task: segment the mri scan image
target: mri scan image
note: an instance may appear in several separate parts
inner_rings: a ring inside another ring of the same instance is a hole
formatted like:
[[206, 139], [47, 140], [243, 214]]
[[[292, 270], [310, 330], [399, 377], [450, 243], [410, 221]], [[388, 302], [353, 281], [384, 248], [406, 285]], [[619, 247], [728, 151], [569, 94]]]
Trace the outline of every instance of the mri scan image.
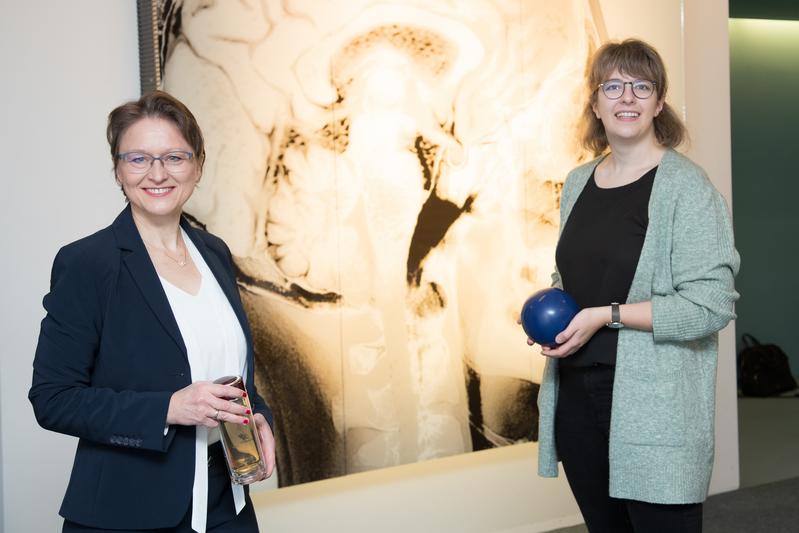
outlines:
[[530, 348], [517, 320], [523, 302], [532, 292], [550, 285], [558, 227], [559, 192], [568, 170], [589, 157], [578, 145], [577, 123], [585, 97], [583, 79], [588, 57], [604, 37], [598, 1], [494, 0], [176, 0], [160, 2], [160, 36], [163, 88], [184, 101], [195, 114], [206, 136], [207, 160], [200, 185], [185, 209], [193, 221], [226, 240], [233, 254], [241, 296], [253, 327], [259, 389], [275, 412], [279, 484], [283, 486], [538, 439], [536, 398], [544, 361], [537, 347]]

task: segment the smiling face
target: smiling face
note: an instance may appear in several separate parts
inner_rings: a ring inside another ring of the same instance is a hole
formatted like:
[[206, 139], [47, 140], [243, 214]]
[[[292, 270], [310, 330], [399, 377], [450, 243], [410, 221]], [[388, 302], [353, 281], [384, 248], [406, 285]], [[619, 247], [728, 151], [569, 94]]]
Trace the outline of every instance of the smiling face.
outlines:
[[[184, 163], [175, 167], [169, 165], [165, 166], [162, 160], [154, 160], [150, 169], [142, 172], [123, 160], [118, 160], [116, 164], [116, 178], [130, 203], [135, 215], [155, 222], [160, 219], [178, 218], [184, 205], [191, 195], [200, 177], [200, 168], [194, 156]], [[119, 154], [135, 152], [156, 157], [162, 157], [172, 152], [184, 152], [193, 153], [192, 148], [173, 123], [166, 119], [145, 117], [135, 122], [123, 133], [119, 146]]]
[[606, 79], [619, 80], [624, 83], [624, 91], [619, 99], [609, 99], [600, 88], [597, 89], [592, 107], [595, 116], [602, 121], [610, 146], [618, 143], [635, 144], [642, 142], [656, 142], [654, 124], [654, 118], [659, 114], [663, 107], [664, 100], [658, 98], [657, 90], [647, 98], [638, 98], [633, 94], [632, 85], [627, 83], [642, 79], [642, 76], [632, 76], [614, 69]]

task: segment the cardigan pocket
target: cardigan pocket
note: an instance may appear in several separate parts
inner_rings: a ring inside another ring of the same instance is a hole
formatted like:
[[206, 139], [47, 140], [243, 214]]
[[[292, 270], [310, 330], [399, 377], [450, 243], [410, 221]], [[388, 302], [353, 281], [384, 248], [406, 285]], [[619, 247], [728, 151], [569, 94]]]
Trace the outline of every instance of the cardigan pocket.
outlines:
[[630, 379], [626, 386], [622, 383], [614, 389], [614, 397], [612, 429], [616, 438], [625, 443], [658, 446], [679, 446], [685, 443], [685, 424], [684, 405], [678, 380], [659, 380], [655, 381], [634, 379]]

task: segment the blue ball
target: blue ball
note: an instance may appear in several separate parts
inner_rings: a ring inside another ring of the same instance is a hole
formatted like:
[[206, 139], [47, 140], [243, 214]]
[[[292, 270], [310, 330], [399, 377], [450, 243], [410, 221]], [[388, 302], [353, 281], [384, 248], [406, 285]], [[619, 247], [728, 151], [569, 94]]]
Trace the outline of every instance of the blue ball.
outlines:
[[525, 301], [521, 313], [521, 322], [526, 335], [537, 343], [543, 346], [552, 347], [558, 346], [554, 338], [567, 327], [579, 310], [577, 303], [569, 294], [558, 288], [548, 288], [536, 292]]

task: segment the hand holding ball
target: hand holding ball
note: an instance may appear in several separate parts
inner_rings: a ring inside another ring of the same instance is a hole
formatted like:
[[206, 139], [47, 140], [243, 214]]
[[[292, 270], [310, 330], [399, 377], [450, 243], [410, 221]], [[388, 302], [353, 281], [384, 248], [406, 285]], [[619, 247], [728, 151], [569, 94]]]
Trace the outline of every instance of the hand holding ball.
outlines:
[[536, 292], [525, 301], [521, 313], [521, 323], [524, 330], [530, 339], [543, 346], [556, 347], [555, 337], [566, 328], [574, 317], [579, 311], [579, 307], [575, 301], [569, 294], [558, 288], [548, 288]]

